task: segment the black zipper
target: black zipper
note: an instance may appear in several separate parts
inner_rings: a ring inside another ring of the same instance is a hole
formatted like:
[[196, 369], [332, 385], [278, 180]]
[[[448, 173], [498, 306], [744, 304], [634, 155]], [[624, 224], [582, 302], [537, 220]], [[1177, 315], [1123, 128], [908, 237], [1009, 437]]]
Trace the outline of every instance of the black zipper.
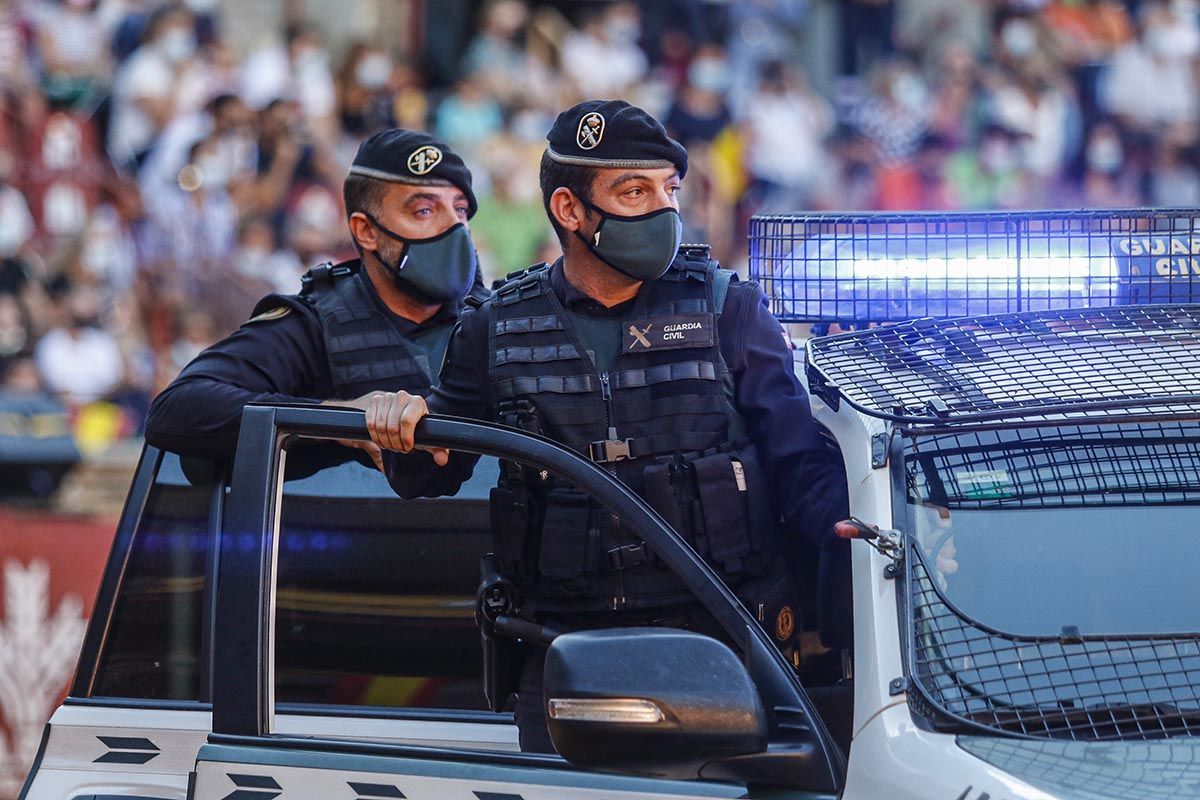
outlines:
[[[600, 382], [601, 394], [605, 407], [607, 438], [611, 441], [617, 440], [617, 432], [613, 422], [612, 399], [610, 376], [607, 371], [597, 371]], [[616, 577], [616, 592], [613, 597], [613, 611], [618, 610], [624, 606], [626, 601], [624, 591], [623, 575], [621, 570], [614, 570]], [[620, 540], [619, 531], [620, 521], [614, 516], [613, 521], [615, 537], [615, 544], [619, 546]], [[616, 469], [612, 462], [606, 462], [605, 468], [616, 477]]]

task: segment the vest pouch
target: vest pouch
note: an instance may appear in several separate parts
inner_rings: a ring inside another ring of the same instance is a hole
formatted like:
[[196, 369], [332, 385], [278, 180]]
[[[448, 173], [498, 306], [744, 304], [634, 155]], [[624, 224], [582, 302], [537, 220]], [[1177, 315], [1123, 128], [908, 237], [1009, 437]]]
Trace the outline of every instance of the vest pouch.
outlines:
[[703, 527], [707, 541], [709, 558], [721, 564], [727, 573], [736, 574], [742, 571], [741, 560], [751, 552], [751, 541], [747, 511], [748, 486], [741, 461], [733, 453], [718, 453], [690, 461], [696, 480], [696, 488], [703, 517]]
[[587, 495], [576, 490], [552, 489], [545, 494], [545, 511], [541, 531], [539, 557], [539, 571], [542, 578], [555, 586], [557, 595], [572, 596], [587, 594], [590, 589], [590, 575], [594, 567], [593, 543], [598, 541], [598, 535], [593, 536], [589, 523], [591, 515], [591, 504]]
[[530, 576], [526, 556], [526, 543], [528, 538], [530, 517], [527, 496], [525, 492], [497, 486], [490, 489], [489, 502], [490, 519], [496, 555], [500, 558], [504, 573], [519, 582], [527, 582]]
[[769, 556], [777, 552], [776, 541], [777, 521], [775, 517], [768, 480], [757, 454], [756, 448], [752, 445], [746, 445], [737, 449], [733, 457], [740, 463], [746, 491], [741, 494], [748, 524], [752, 549], [757, 553]]

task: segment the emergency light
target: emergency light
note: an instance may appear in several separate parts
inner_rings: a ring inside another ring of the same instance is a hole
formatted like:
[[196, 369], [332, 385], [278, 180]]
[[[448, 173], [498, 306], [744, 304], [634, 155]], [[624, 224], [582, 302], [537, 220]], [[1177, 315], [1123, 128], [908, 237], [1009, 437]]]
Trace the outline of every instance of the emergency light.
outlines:
[[766, 290], [776, 315], [784, 322], [890, 322], [923, 317], [946, 318], [1013, 312], [1158, 303], [1200, 302], [1200, 209], [1126, 210], [1077, 211], [819, 214], [755, 216], [750, 224], [750, 276]]

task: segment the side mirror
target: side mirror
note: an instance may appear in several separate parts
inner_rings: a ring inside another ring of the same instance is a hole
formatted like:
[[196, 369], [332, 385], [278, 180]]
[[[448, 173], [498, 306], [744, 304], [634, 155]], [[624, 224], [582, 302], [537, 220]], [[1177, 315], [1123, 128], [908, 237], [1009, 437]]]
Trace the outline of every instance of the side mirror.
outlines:
[[666, 628], [624, 628], [570, 633], [558, 636], [549, 647], [544, 668], [544, 693], [550, 734], [557, 751], [570, 763], [582, 767], [675, 779], [695, 779], [706, 764], [717, 759], [762, 752], [768, 747], [767, 718], [754, 683], [738, 658], [726, 645], [704, 635]]

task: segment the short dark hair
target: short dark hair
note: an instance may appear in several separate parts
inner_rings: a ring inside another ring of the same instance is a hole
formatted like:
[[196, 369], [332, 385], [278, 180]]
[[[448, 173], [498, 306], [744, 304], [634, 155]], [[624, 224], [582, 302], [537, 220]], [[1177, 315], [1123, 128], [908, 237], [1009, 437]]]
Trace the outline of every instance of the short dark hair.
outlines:
[[[343, 187], [343, 196], [347, 219], [355, 212], [361, 212], [377, 220], [382, 211], [383, 200], [387, 186], [386, 182], [376, 179], [360, 175], [351, 174], [346, 177]], [[351, 235], [355, 249], [361, 253], [358, 241]]]
[[545, 210], [560, 243], [565, 249], [567, 242], [567, 231], [559, 225], [550, 209], [551, 197], [558, 188], [567, 188], [578, 198], [588, 203], [592, 200], [591, 188], [598, 171], [593, 167], [562, 163], [551, 158], [547, 150], [542, 156], [539, 176]]

